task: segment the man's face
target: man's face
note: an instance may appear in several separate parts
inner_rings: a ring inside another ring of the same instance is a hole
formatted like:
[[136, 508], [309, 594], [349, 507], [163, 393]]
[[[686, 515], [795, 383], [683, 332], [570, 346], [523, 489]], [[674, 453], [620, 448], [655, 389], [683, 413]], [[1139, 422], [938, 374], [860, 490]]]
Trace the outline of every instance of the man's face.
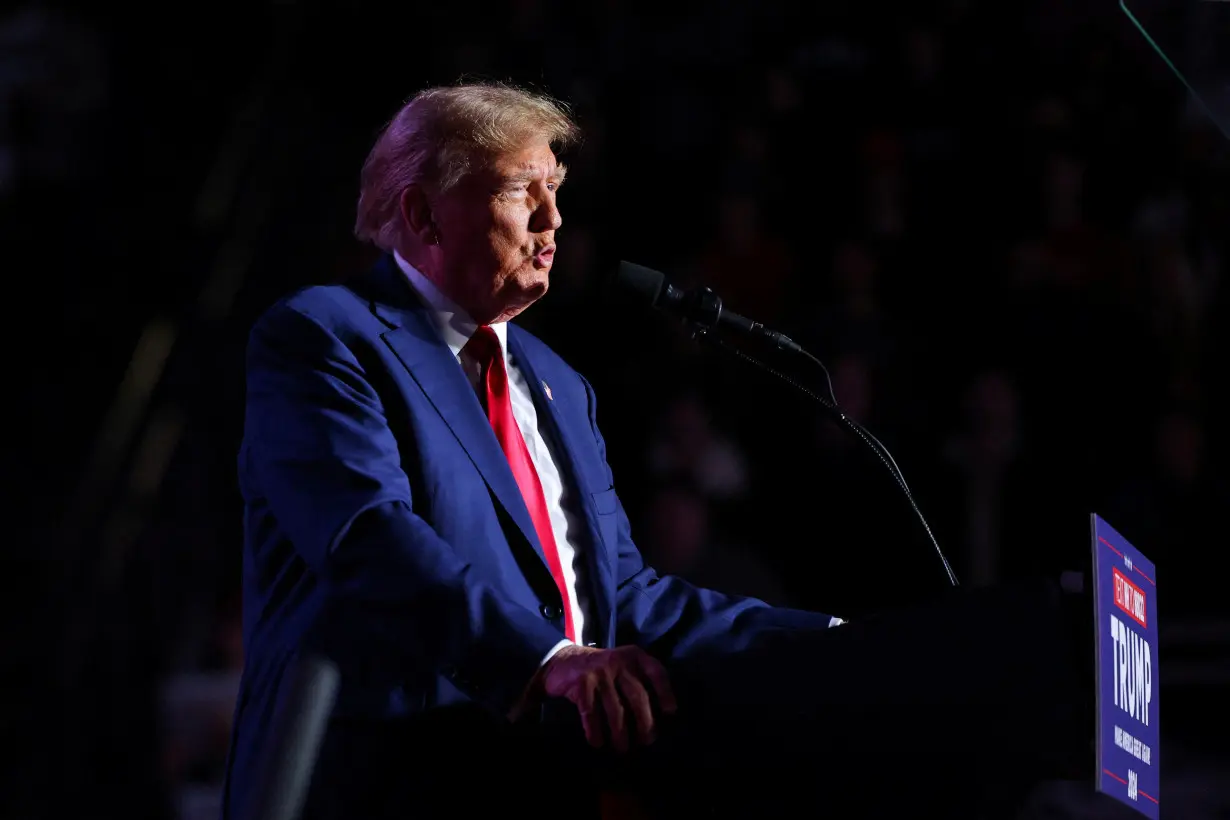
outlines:
[[443, 288], [472, 314], [472, 318], [484, 324], [511, 319], [546, 293], [555, 250], [555, 232], [562, 223], [555, 196], [565, 174], [547, 143], [541, 142], [499, 156], [484, 169], [471, 174], [438, 200], [433, 210], [437, 229]]

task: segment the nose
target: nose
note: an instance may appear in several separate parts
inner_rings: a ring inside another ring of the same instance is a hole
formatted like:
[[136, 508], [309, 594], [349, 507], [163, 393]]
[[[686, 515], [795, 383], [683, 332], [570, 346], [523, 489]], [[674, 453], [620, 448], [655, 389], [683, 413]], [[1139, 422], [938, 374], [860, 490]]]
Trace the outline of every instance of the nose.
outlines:
[[534, 223], [535, 232], [545, 232], [558, 230], [562, 224], [562, 217], [555, 199], [552, 197], [543, 201], [534, 213]]

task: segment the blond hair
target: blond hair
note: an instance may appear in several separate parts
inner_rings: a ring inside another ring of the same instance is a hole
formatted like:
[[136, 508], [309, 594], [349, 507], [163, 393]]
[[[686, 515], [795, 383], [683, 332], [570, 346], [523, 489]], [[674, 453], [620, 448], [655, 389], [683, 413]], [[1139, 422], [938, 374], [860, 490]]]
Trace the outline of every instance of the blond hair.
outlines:
[[465, 83], [423, 90], [406, 103], [382, 131], [363, 165], [354, 234], [361, 240], [368, 241], [387, 251], [394, 249], [400, 228], [400, 200], [404, 189], [417, 183], [433, 194], [444, 193], [495, 155], [520, 148], [535, 139], [545, 139], [557, 152], [575, 143], [580, 135], [566, 105], [546, 95], [505, 84], [489, 83]]

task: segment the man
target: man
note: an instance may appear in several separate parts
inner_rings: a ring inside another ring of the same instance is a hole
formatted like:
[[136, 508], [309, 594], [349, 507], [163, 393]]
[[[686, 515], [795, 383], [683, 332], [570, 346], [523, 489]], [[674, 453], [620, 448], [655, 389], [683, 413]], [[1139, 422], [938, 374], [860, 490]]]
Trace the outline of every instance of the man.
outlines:
[[544, 97], [499, 85], [466, 85], [423, 91], [406, 105], [379, 137], [363, 169], [356, 233], [390, 254], [368, 276], [345, 285], [305, 289], [273, 307], [254, 327], [249, 347], [247, 412], [239, 469], [246, 504], [245, 587], [245, 668], [227, 798], [237, 817], [252, 791], [252, 768], [281, 693], [284, 672], [304, 642], [321, 633], [343, 636], [329, 648], [343, 675], [337, 718], [396, 722], [449, 706], [477, 703], [494, 715], [515, 717], [542, 696], [574, 703], [591, 744], [623, 748], [652, 739], [660, 713], [674, 710], [674, 695], [662, 662], [692, 653], [733, 651], [761, 630], [790, 626], [828, 628], [828, 615], [785, 611], [659, 577], [644, 564], [630, 537], [595, 419], [595, 395], [587, 382], [539, 340], [508, 322], [546, 293], [561, 219], [557, 198], [566, 173], [552, 149], [573, 143], [577, 130], [559, 105]]
[[[378, 139], [362, 171], [356, 233], [388, 254], [370, 273], [347, 284], [302, 290], [269, 309], [252, 331], [247, 364], [248, 394], [240, 473], [245, 504], [245, 671], [238, 704], [226, 799], [230, 818], [250, 813], [262, 750], [269, 747], [270, 722], [287, 688], [287, 669], [308, 646], [333, 658], [343, 682], [307, 806], [309, 817], [419, 817], [493, 810], [488, 798], [525, 801], [552, 816], [582, 817], [587, 807], [567, 758], [533, 758], [497, 727], [534, 722], [541, 701], [569, 702], [590, 744], [622, 750], [649, 745], [675, 707], [718, 716], [746, 693], [757, 710], [773, 701], [772, 689], [740, 690], [741, 677], [704, 664], [791, 636], [844, 632], [829, 615], [786, 610], [692, 586], [647, 568], [633, 543], [596, 422], [595, 392], [561, 357], [510, 321], [546, 293], [561, 220], [558, 196], [566, 171], [554, 152], [575, 142], [576, 128], [557, 102], [513, 88], [479, 84], [424, 90], [399, 112]], [[814, 694], [785, 659], [801, 654], [787, 647], [763, 673], [797, 681], [794, 703], [810, 702]], [[464, 777], [469, 789], [443, 782]]]

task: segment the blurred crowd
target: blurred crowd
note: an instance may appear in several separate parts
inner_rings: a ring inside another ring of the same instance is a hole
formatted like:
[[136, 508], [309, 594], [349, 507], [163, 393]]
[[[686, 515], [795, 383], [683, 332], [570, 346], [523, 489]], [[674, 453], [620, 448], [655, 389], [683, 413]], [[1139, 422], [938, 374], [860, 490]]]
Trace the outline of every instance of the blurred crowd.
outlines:
[[[371, 259], [346, 236], [359, 163], [374, 130], [423, 76], [443, 82], [463, 74], [528, 81], [573, 103], [587, 139], [570, 164], [552, 292], [524, 321], [594, 381], [615, 476], [641, 549], [657, 567], [721, 589], [846, 615], [901, 604], [944, 583], [938, 561], [883, 467], [865, 448], [775, 377], [700, 345], [663, 318], [632, 314], [604, 299], [598, 280], [622, 257], [665, 270], [682, 283], [710, 285], [730, 308], [785, 332], [823, 360], [837, 401], [890, 448], [959, 576], [970, 585], [1082, 567], [1088, 556], [1088, 513], [1098, 511], [1163, 569], [1166, 619], [1213, 617], [1226, 609], [1216, 576], [1196, 562], [1228, 501], [1226, 441], [1214, 419], [1226, 417], [1227, 394], [1216, 363], [1225, 346], [1230, 225], [1229, 146], [1133, 29], [1112, 10], [1044, 0], [1024, 8], [950, 1], [890, 10], [877, 4], [681, 3], [673, 10], [616, 0], [574, 5], [518, 0], [506, 4], [500, 38], [481, 38], [453, 23], [414, 47], [423, 72], [397, 75], [395, 57], [372, 58], [367, 86], [325, 91], [332, 63], [298, 74], [286, 94], [310, 100], [294, 110], [319, 166], [298, 168], [288, 196], [310, 201], [285, 210], [268, 233], [303, 247], [267, 250], [288, 264], [261, 268], [236, 313], [245, 321], [281, 290], [342, 273]], [[231, 487], [235, 428], [242, 386], [230, 385], [181, 446], [162, 506], [142, 544], [153, 559], [163, 686], [162, 776], [177, 787], [181, 817], [213, 816], [241, 662], [236, 501]], [[48, 78], [21, 71], [20, 48], [5, 48], [0, 187], [18, 173], [55, 179], [91, 161], [70, 134], [105, 104], [105, 75], [86, 30], [27, 14], [0, 30], [5, 43], [40, 41], [62, 48], [66, 73]], [[1175, 795], [1226, 761], [1194, 755], [1172, 773]], [[1230, 799], [1202, 786], [1191, 788], [1191, 818], [1228, 810]], [[1096, 816], [1060, 794], [1038, 816]], [[795, 374], [828, 391], [824, 373]]]

